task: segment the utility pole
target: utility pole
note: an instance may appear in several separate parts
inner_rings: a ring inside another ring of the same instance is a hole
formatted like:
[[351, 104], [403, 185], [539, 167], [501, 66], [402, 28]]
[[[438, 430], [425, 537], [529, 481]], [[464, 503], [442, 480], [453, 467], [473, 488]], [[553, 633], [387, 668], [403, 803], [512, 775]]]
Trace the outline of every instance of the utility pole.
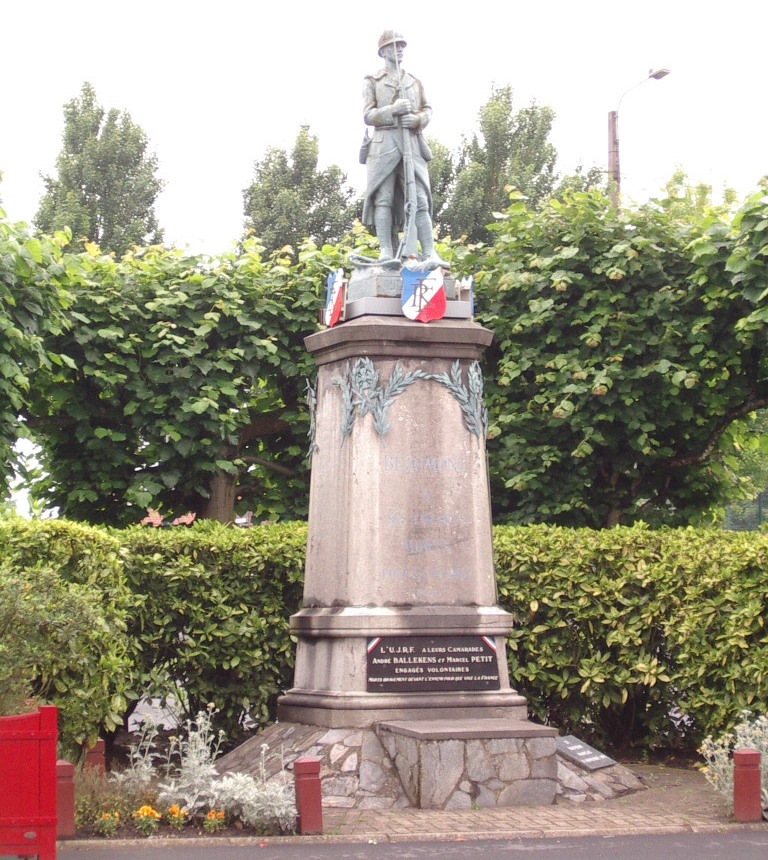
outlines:
[[620, 204], [620, 184], [621, 180], [618, 129], [618, 110], [608, 112], [608, 161], [609, 193], [612, 205], [617, 210]]
[[632, 90], [649, 80], [659, 80], [670, 73], [669, 69], [664, 68], [655, 70], [651, 69], [646, 78], [631, 87], [623, 93], [619, 100], [616, 110], [608, 112], [608, 163], [609, 193], [612, 205], [616, 209], [620, 208], [621, 192], [620, 155], [618, 131], [618, 122], [619, 108], [624, 97]]

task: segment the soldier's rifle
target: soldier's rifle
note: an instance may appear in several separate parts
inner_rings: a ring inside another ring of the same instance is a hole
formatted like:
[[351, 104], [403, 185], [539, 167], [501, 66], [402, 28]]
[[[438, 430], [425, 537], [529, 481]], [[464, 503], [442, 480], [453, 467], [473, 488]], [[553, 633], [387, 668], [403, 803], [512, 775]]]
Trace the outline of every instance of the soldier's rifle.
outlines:
[[[396, 254], [397, 259], [416, 257], [418, 252], [418, 241], [416, 225], [417, 201], [417, 191], [412, 146], [412, 138], [410, 130], [403, 125], [401, 116], [398, 120], [401, 132], [405, 193], [404, 218], [404, 232]], [[395, 60], [398, 83], [399, 98], [406, 99], [407, 97], [398, 57], [395, 49]]]

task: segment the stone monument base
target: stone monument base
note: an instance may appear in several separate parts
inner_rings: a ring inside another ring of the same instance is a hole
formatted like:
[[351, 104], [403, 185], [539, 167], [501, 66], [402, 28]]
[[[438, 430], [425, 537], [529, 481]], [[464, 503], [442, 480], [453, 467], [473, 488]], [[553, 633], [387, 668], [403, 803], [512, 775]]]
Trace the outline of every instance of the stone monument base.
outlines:
[[[347, 292], [347, 301], [351, 302], [368, 297], [393, 297], [399, 300], [403, 287], [403, 281], [400, 267], [394, 269], [377, 266], [367, 268], [355, 268], [349, 280]], [[446, 297], [449, 301], [458, 298], [455, 279], [446, 271], [444, 279]]]
[[328, 809], [384, 810], [401, 808], [468, 809], [474, 807], [547, 805], [560, 800], [576, 802], [605, 800], [646, 788], [632, 772], [614, 762], [595, 770], [563, 757], [556, 745], [555, 730], [523, 721], [490, 719], [455, 720], [397, 721], [363, 729], [351, 727], [330, 729], [289, 722], [273, 724], [220, 759], [217, 765], [220, 772], [241, 772], [260, 777], [262, 745], [267, 744], [266, 771], [268, 778], [293, 767], [295, 759], [306, 755], [321, 760], [322, 805]]
[[557, 788], [556, 730], [524, 721], [498, 719], [444, 720], [431, 719], [419, 721], [398, 721], [378, 724], [378, 736], [395, 767], [410, 804], [420, 809], [444, 809], [471, 808], [473, 804], [485, 807], [524, 805], [545, 805], [554, 803]]

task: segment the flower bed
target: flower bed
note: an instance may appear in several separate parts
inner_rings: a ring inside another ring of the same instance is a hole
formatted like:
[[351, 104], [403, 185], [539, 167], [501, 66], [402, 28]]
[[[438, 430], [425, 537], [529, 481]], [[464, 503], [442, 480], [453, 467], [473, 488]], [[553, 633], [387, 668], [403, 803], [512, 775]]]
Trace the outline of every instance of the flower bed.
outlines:
[[158, 729], [151, 723], [146, 723], [130, 750], [128, 765], [122, 770], [107, 775], [91, 767], [83, 767], [76, 776], [76, 824], [78, 837], [116, 837], [237, 834], [271, 835], [295, 832], [296, 816], [292, 784], [286, 774], [269, 780], [263, 767], [259, 778], [237, 773], [218, 774], [215, 763], [223, 733], [215, 733], [210, 726], [214, 711], [210, 708], [187, 723], [185, 733], [170, 738], [165, 753], [158, 752]]

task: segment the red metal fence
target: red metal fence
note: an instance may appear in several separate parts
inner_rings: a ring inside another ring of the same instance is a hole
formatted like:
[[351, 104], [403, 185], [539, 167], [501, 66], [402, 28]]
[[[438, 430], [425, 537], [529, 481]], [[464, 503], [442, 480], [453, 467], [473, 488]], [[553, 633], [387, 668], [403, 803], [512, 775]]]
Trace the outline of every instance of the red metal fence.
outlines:
[[41, 860], [56, 860], [56, 762], [57, 740], [57, 708], [43, 705], [36, 713], [0, 718], [0, 855], [9, 854], [21, 857], [37, 857]]

